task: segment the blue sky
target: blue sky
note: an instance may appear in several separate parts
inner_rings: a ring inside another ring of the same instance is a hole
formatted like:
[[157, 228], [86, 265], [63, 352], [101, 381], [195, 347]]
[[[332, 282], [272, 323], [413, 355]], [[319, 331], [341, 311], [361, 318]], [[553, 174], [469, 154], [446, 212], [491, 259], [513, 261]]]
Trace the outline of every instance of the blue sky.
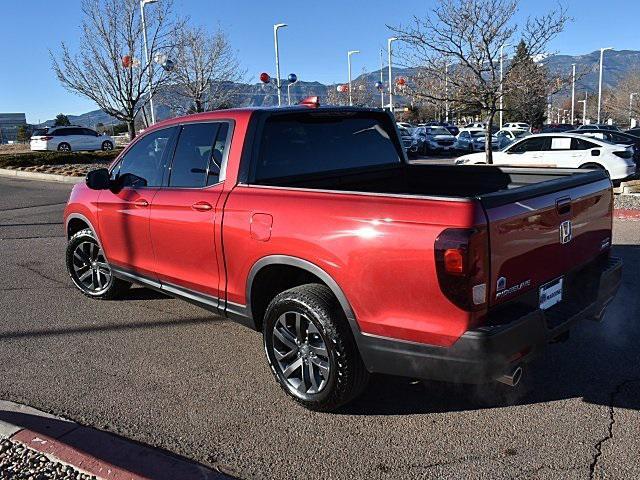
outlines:
[[[175, 0], [178, 13], [191, 17], [192, 22], [213, 30], [219, 26], [226, 30], [251, 81], [256, 81], [260, 71], [274, 72], [272, 25], [279, 22], [288, 23], [289, 27], [281, 31], [280, 40], [282, 75], [295, 72], [301, 80], [327, 82], [346, 81], [346, 51], [352, 49], [361, 50], [362, 54], [352, 57], [354, 72], [360, 73], [364, 67], [369, 71], [379, 68], [379, 50], [389, 35], [386, 24], [396, 24], [410, 21], [412, 15], [422, 15], [434, 4], [433, 0], [408, 0], [391, 2], [378, 0], [328, 0], [316, 2], [290, 0], [281, 2], [264, 1]], [[53, 3], [49, 0], [30, 0], [28, 9], [20, 2], [3, 2], [0, 20], [0, 43], [4, 64], [0, 71], [0, 112], [26, 112], [28, 121], [34, 123], [52, 118], [58, 113], [78, 114], [98, 108], [93, 102], [65, 91], [59, 84], [50, 68], [49, 49], [56, 51], [63, 40], [73, 47], [79, 37], [80, 13], [80, 0], [66, 0]], [[637, 20], [640, 16], [640, 0], [563, 0], [574, 20], [551, 46], [551, 50], [566, 54], [588, 53], [604, 46], [612, 46], [616, 49], [640, 49], [640, 32], [637, 28]], [[521, 0], [520, 19], [554, 8], [559, 0]]]

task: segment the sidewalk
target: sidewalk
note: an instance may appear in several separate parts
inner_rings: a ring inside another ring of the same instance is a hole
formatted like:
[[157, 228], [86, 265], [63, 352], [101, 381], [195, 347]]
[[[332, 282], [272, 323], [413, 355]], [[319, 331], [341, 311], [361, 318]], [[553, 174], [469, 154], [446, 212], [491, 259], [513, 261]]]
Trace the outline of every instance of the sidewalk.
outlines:
[[0, 401], [0, 478], [95, 478], [107, 480], [174, 480], [227, 480], [233, 478], [226, 475], [170, 453], [131, 441], [110, 433], [81, 425], [14, 402]]

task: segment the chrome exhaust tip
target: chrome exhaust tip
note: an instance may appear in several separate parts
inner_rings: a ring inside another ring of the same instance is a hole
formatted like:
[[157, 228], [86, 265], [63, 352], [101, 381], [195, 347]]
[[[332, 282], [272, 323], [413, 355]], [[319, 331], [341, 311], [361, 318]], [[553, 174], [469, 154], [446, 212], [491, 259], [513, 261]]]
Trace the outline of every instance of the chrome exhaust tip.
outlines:
[[523, 371], [521, 366], [517, 366], [510, 372], [504, 374], [496, 379], [499, 382], [513, 387], [517, 386], [521, 379]]

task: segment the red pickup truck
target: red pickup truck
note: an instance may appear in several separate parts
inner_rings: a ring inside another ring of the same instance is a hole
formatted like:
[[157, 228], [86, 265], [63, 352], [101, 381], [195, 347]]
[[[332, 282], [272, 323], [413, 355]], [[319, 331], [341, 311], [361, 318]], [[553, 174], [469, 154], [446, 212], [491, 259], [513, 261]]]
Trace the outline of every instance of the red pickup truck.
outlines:
[[318, 107], [312, 100], [297, 107], [216, 111], [168, 120], [154, 125], [133, 141], [108, 169], [95, 170], [73, 189], [65, 213], [67, 266], [72, 281], [85, 295], [100, 299], [114, 299], [134, 282], [197, 304], [262, 332], [267, 359], [278, 382], [287, 393], [309, 408], [330, 411], [355, 398], [364, 389], [370, 372], [467, 383], [500, 381], [516, 385], [525, 362], [583, 318], [599, 319], [621, 283], [621, 261], [611, 256], [613, 189], [605, 171], [408, 164], [392, 115], [380, 110]]

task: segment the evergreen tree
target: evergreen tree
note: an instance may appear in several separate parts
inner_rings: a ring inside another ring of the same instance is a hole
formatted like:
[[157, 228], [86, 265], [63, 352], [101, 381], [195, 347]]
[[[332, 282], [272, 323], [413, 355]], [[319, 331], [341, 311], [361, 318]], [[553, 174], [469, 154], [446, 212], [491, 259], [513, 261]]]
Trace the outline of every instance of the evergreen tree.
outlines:
[[67, 126], [71, 125], [69, 118], [65, 115], [61, 113], [56, 116], [54, 123], [54, 126]]

